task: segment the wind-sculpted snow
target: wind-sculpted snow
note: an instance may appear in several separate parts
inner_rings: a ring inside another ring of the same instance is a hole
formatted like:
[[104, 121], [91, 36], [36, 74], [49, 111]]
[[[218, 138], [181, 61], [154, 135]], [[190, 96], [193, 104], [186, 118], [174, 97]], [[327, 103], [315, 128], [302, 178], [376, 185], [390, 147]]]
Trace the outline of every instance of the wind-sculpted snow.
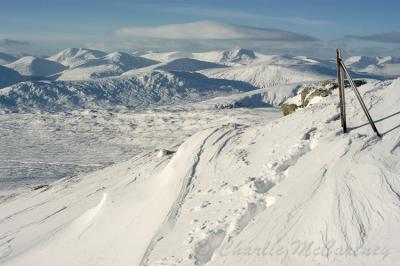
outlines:
[[180, 211], [175, 223], [166, 231], [162, 231], [155, 237], [156, 241], [146, 255], [146, 265], [166, 264], [203, 265], [285, 265], [391, 265], [399, 259], [398, 232], [400, 184], [397, 179], [400, 173], [399, 154], [399, 142], [400, 118], [396, 101], [400, 100], [399, 88], [400, 82], [396, 81], [389, 83], [372, 82], [360, 88], [383, 136], [380, 140], [368, 126], [354, 96], [349, 94], [348, 111], [353, 128], [349, 134], [341, 134], [337, 111], [337, 93], [309, 106], [289, 117], [258, 126], [246, 127], [235, 125], [219, 128], [219, 133], [211, 132], [206, 144], [197, 145], [201, 150], [201, 155], [193, 164], [195, 171], [184, 202], [179, 204]]
[[198, 101], [212, 97], [224, 95], [230, 93], [248, 91], [256, 88], [244, 82], [208, 78], [198, 73], [153, 71], [139, 76], [124, 78], [103, 79], [91, 81], [64, 81], [42, 82], [23, 82], [4, 89], [0, 91], [0, 109], [4, 112], [60, 111], [71, 110], [79, 108], [97, 108], [114, 109], [123, 108], [138, 109], [147, 107], [151, 105], [161, 105], [186, 102], [191, 101]]
[[[383, 138], [377, 137], [369, 126], [354, 94], [346, 95], [349, 133], [343, 134], [340, 128], [337, 90], [288, 116], [278, 119], [262, 116], [255, 120], [238, 122], [230, 120], [204, 128], [174, 147], [162, 147], [172, 151], [162, 156], [156, 151], [146, 151], [127, 161], [93, 173], [63, 180], [5, 200], [0, 206], [0, 262], [6, 265], [57, 265], [61, 262], [66, 265], [154, 265], [374, 265], [393, 266], [400, 260], [400, 197], [400, 138], [400, 119], [398, 105], [400, 98], [400, 80], [388, 81], [370, 81], [359, 89]], [[243, 116], [255, 110], [241, 109]]]

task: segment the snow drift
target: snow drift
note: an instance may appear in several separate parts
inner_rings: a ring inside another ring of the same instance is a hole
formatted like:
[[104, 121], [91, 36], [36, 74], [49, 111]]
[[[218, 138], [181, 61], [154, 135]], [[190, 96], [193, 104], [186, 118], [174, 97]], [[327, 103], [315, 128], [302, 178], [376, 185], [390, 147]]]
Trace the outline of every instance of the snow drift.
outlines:
[[340, 129], [337, 92], [290, 115], [276, 120], [261, 120], [254, 124], [223, 124], [201, 131], [186, 140], [173, 155], [158, 156], [156, 151], [139, 155], [131, 160], [89, 175], [65, 179], [51, 185], [3, 202], [0, 206], [0, 226], [1, 232], [0, 261], [6, 265], [24, 265], [29, 264], [52, 265], [113, 264], [128, 265], [266, 265], [394, 265], [399, 259], [400, 183], [398, 179], [400, 171], [400, 119], [398, 105], [400, 98], [400, 80], [383, 82], [373, 81], [359, 88], [383, 137], [377, 138], [368, 126], [355, 97], [348, 93], [349, 134], [343, 134]]

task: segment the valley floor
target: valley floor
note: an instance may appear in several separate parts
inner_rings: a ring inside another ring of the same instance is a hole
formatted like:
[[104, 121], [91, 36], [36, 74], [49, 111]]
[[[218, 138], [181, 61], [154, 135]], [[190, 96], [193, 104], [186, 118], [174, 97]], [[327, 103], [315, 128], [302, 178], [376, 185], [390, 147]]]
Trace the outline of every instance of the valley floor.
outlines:
[[236, 123], [253, 124], [281, 116], [280, 110], [272, 108], [264, 109], [250, 109], [238, 110], [234, 109], [216, 110], [210, 110], [200, 107], [195, 109], [183, 106], [179, 108], [150, 109], [146, 111], [126, 112], [111, 112], [99, 110], [89, 110], [54, 113], [44, 113], [6, 114], [0, 115], [0, 145], [1, 149], [0, 158], [1, 165], [0, 170], [0, 197], [10, 196], [10, 191], [29, 189], [49, 183], [64, 177], [70, 177], [100, 169], [115, 163], [127, 160], [140, 153], [170, 148], [174, 149], [187, 138], [194, 133], [206, 128], [229, 122]]

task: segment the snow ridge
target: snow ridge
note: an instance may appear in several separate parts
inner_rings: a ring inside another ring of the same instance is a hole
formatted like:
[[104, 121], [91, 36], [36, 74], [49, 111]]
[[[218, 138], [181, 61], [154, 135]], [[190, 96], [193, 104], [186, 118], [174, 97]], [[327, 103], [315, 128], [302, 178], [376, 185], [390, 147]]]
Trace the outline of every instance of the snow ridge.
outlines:
[[66, 81], [44, 82], [23, 82], [4, 89], [0, 91], [0, 110], [7, 112], [61, 111], [71, 110], [79, 108], [97, 108], [112, 109], [125, 108], [136, 109], [145, 108], [151, 105], [157, 105], [177, 103], [181, 103], [187, 101], [198, 101], [213, 97], [236, 92], [249, 91], [255, 89], [250, 85], [243, 82], [208, 78], [203, 75], [197, 73], [153, 71], [142, 75], [124, 78], [104, 79], [89, 81]]

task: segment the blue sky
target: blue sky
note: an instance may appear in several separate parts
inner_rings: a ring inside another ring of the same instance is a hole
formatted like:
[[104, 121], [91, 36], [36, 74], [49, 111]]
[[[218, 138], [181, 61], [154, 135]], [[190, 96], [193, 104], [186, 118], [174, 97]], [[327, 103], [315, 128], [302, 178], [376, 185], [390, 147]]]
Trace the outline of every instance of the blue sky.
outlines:
[[[181, 24], [205, 20], [253, 27], [278, 29], [306, 35], [319, 39], [318, 44], [287, 44], [284, 48], [290, 51], [314, 46], [325, 47], [334, 44], [365, 51], [384, 49], [388, 53], [398, 52], [399, 42], [386, 42], [387, 38], [369, 37], [361, 41], [347, 36], [366, 36], [377, 34], [399, 32], [400, 22], [397, 14], [400, 9], [400, 2], [392, 0], [380, 1], [309, 0], [299, 1], [291, 0], [271, 1], [267, 0], [239, 1], [234, 0], [212, 1], [208, 0], [198, 1], [145, 1], [99, 0], [95, 1], [73, 0], [15, 0], [2, 2], [0, 12], [0, 41], [0, 50], [17, 50], [40, 53], [50, 53], [69, 46], [84, 46], [96, 48], [125, 50], [147, 48], [160, 49], [165, 42], [145, 40], [139, 36], [116, 36], [115, 32], [120, 28], [139, 27], [153, 27], [169, 24]], [[199, 42], [179, 41], [170, 39], [164, 49], [180, 48], [207, 49], [206, 39]], [[252, 42], [250, 36], [245, 42], [231, 41], [220, 41], [216, 47], [243, 44], [247, 46]], [[22, 45], [5, 45], [4, 39], [30, 43]], [[266, 42], [272, 47], [282, 47], [276, 43]], [[261, 48], [263, 43], [257, 42]]]

